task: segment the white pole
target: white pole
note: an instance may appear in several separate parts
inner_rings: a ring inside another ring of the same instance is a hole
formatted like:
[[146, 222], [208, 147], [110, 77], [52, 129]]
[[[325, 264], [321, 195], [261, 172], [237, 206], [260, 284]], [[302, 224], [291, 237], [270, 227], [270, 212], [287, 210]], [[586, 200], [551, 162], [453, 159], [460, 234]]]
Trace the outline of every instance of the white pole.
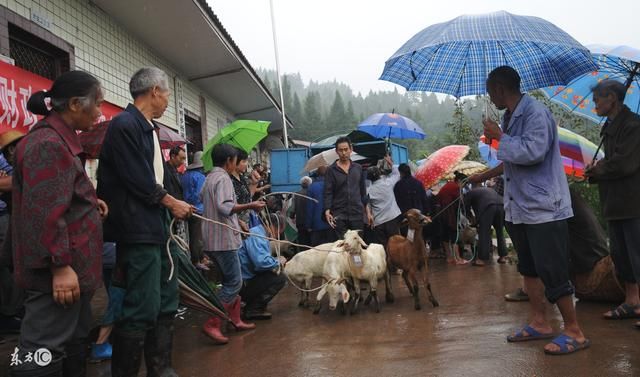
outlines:
[[276, 71], [280, 95], [280, 100], [282, 113], [283, 129], [284, 144], [287, 150], [289, 146], [288, 139], [287, 124], [286, 122], [285, 107], [283, 91], [282, 82], [280, 73], [279, 56], [278, 49], [276, 32], [275, 15], [274, 11], [273, 0], [270, 0], [270, 6], [273, 38], [274, 48], [276, 67]]

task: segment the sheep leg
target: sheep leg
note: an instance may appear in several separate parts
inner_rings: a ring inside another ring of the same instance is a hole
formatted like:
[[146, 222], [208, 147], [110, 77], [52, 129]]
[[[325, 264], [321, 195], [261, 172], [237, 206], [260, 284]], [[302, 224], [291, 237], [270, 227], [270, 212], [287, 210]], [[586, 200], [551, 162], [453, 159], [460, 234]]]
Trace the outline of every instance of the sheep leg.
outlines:
[[321, 305], [322, 307], [321, 301], [317, 301], [316, 304], [315, 309], [314, 307], [313, 314], [315, 315], [319, 314], [319, 313], [321, 309]]
[[356, 313], [358, 308], [358, 304], [360, 300], [361, 293], [360, 288], [360, 284], [358, 279], [353, 279], [354, 285], [354, 297], [353, 302], [350, 313], [352, 315]]
[[427, 291], [429, 301], [430, 301], [434, 308], [439, 306], [439, 304], [433, 293], [431, 289], [431, 287], [428, 274], [429, 269], [426, 263], [422, 271], [423, 273], [424, 285]]
[[375, 305], [375, 312], [378, 313], [380, 312], [380, 306], [379, 301], [377, 295], [377, 291], [372, 291], [371, 296], [372, 294]]
[[402, 276], [408, 289], [411, 295], [412, 294], [413, 296], [413, 286], [410, 282], [408, 278], [408, 271], [405, 271], [403, 268]]
[[390, 275], [389, 271], [386, 271], [384, 278], [385, 282], [385, 292], [386, 290], [385, 301], [388, 303], [393, 303], [394, 301], [394, 296], [392, 292], [391, 282]]
[[409, 278], [409, 279], [412, 284], [413, 288], [414, 306], [415, 310], [421, 310], [420, 300], [419, 295], [419, 286], [415, 271], [411, 271]]

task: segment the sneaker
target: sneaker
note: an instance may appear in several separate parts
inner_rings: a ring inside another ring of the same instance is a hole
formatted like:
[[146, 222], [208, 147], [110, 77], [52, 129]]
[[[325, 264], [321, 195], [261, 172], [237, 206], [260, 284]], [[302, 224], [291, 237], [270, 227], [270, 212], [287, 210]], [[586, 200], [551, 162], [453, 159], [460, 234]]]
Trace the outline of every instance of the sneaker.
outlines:
[[100, 344], [92, 343], [91, 348], [91, 352], [90, 356], [89, 361], [93, 363], [97, 363], [106, 360], [110, 360], [112, 356], [112, 345], [108, 342]]
[[506, 301], [516, 302], [529, 301], [529, 297], [527, 293], [524, 292], [522, 288], [518, 288], [515, 292], [509, 293], [504, 296]]

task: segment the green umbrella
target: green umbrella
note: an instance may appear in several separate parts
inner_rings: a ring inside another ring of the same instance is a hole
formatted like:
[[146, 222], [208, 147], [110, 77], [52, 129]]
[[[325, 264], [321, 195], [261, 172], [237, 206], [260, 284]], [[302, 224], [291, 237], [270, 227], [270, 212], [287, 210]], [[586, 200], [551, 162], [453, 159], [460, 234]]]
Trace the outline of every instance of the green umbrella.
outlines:
[[246, 120], [236, 120], [220, 130], [216, 136], [210, 140], [204, 148], [202, 160], [205, 171], [210, 171], [213, 167], [211, 152], [214, 146], [220, 144], [229, 144], [239, 148], [248, 153], [263, 139], [267, 136], [270, 122], [266, 121]]
[[207, 281], [194, 267], [186, 253], [181, 251], [173, 254], [174, 258], [177, 255], [178, 275], [180, 295], [180, 300], [182, 304], [196, 310], [204, 312], [211, 315], [216, 315], [223, 319], [228, 319], [222, 303]]

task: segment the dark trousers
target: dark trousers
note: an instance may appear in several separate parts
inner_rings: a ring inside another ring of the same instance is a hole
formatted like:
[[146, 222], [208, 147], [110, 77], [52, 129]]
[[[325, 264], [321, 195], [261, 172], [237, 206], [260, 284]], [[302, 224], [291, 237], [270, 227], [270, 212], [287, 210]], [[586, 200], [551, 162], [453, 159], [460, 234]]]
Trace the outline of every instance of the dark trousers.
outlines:
[[504, 222], [504, 211], [502, 205], [493, 205], [487, 207], [478, 219], [478, 234], [479, 238], [478, 249], [478, 258], [482, 260], [488, 260], [490, 257], [490, 252], [492, 243], [491, 230], [492, 226], [495, 230], [497, 239], [498, 255], [502, 257], [507, 255], [506, 243], [503, 232]]
[[189, 246], [192, 264], [196, 264], [200, 262], [203, 256], [203, 247], [202, 224], [202, 220], [198, 218], [192, 216], [188, 221], [189, 241]]
[[512, 240], [518, 256], [518, 271], [525, 277], [540, 277], [545, 287], [545, 296], [551, 303], [555, 303], [560, 298], [575, 293], [569, 277], [568, 227], [566, 220], [561, 220], [538, 224], [514, 224], [506, 222], [507, 229]]
[[270, 271], [257, 273], [255, 277], [249, 280], [244, 281], [243, 287], [240, 292], [241, 299], [246, 303], [245, 311], [257, 310], [262, 311], [266, 309], [267, 305], [285, 285], [286, 281], [286, 276], [282, 273], [278, 275]]
[[297, 230], [297, 243], [299, 244], [306, 245], [310, 245], [310, 233], [304, 224], [296, 224]]
[[[19, 345], [19, 359], [24, 362], [20, 365], [14, 366], [11, 371], [15, 372], [56, 367], [55, 364], [60, 364], [60, 360], [65, 357], [65, 363], [76, 363], [70, 366], [77, 370], [84, 367], [86, 342], [92, 322], [91, 309], [90, 305], [93, 292], [89, 292], [81, 294], [80, 300], [69, 306], [65, 307], [54, 302], [52, 292], [43, 292], [31, 290], [26, 290], [25, 313], [22, 323]], [[35, 351], [43, 348], [51, 352], [51, 363], [42, 367], [35, 362], [36, 356], [42, 362], [46, 356], [36, 355]], [[25, 356], [31, 351], [34, 362], [25, 362]], [[71, 369], [66, 364], [64, 370]]]
[[382, 244], [386, 250], [386, 245], [388, 240], [391, 236], [400, 234], [399, 225], [399, 218], [396, 218], [374, 227], [374, 242], [377, 243]]
[[314, 230], [310, 232], [310, 237], [311, 243], [310, 245], [315, 247], [321, 244], [333, 242], [336, 240], [336, 233], [334, 229], [329, 228], [322, 230]]
[[609, 228], [611, 255], [615, 266], [616, 272], [620, 280], [627, 283], [636, 283], [640, 282], [640, 218], [634, 218], [621, 220], [609, 221]]
[[116, 314], [116, 328], [125, 333], [142, 335], [155, 326], [158, 317], [176, 315], [179, 301], [178, 286], [178, 255], [180, 251], [175, 248], [175, 244], [171, 244], [171, 251], [174, 263], [174, 270], [172, 278], [169, 282], [170, 263], [165, 246], [146, 244], [120, 244], [116, 244], [117, 264], [113, 279], [113, 285], [126, 289], [121, 312]]
[[344, 235], [347, 230], [364, 230], [364, 220], [355, 220], [357, 221], [351, 220], [339, 219], [334, 222], [336, 222], [336, 226], [334, 230], [335, 231], [336, 239], [343, 239]]

